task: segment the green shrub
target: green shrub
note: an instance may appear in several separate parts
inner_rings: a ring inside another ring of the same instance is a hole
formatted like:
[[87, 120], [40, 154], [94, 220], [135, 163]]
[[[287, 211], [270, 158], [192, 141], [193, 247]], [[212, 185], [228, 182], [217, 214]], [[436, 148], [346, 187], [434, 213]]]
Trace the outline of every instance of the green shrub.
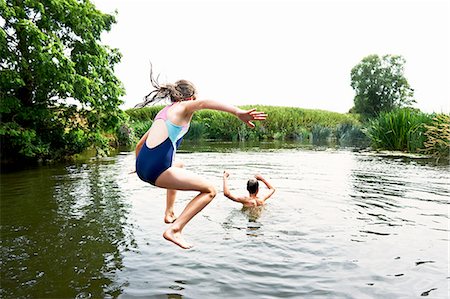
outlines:
[[432, 123], [424, 126], [426, 130], [424, 134], [427, 139], [424, 144], [424, 148], [422, 151], [425, 153], [430, 154], [437, 158], [450, 158], [450, 115], [442, 114], [438, 114], [433, 118]]
[[117, 140], [119, 144], [119, 145], [126, 146], [130, 146], [134, 144], [137, 140], [136, 139], [135, 130], [127, 123], [123, 123], [123, 124], [119, 126], [116, 132]]
[[[329, 138], [337, 126], [343, 123], [351, 125], [357, 125], [360, 123], [357, 115], [349, 114], [343, 114], [334, 112], [288, 107], [279, 107], [254, 105], [256, 106], [242, 106], [241, 109], [246, 109], [257, 108], [258, 111], [265, 111], [268, 115], [267, 120], [262, 122], [255, 122], [256, 128], [250, 128], [244, 124], [234, 116], [228, 113], [210, 110], [202, 110], [195, 113], [191, 122], [190, 131], [185, 138], [193, 140], [204, 139], [238, 141], [279, 140], [286, 140], [311, 141], [313, 135], [312, 132], [314, 126], [321, 126], [323, 129], [321, 134], [326, 134], [325, 139]], [[154, 106], [137, 109], [130, 109], [125, 112], [130, 116], [130, 125], [137, 137], [141, 136], [147, 131], [151, 124], [151, 121], [163, 106]], [[319, 132], [316, 127], [316, 140], [320, 140], [324, 139], [322, 136], [317, 135]]]
[[337, 126], [335, 134], [336, 140], [340, 146], [347, 147], [366, 147], [370, 144], [370, 140], [364, 132], [361, 125], [354, 125], [349, 123], [345, 123]]
[[194, 122], [190, 124], [190, 127], [188, 132], [185, 137], [185, 139], [190, 140], [200, 140], [205, 138], [207, 130], [205, 124], [197, 122]]
[[419, 111], [407, 108], [403, 108], [389, 112], [382, 113], [375, 119], [370, 122], [366, 130], [367, 133], [371, 140], [371, 145], [376, 149], [396, 150], [412, 152], [416, 152], [423, 147], [426, 137], [424, 134], [425, 129], [425, 125], [430, 123], [433, 117]]
[[77, 153], [81, 153], [84, 150], [89, 147], [89, 139], [87, 134], [81, 129], [75, 129], [69, 131], [64, 134], [65, 144], [66, 144], [65, 151], [64, 151], [66, 155], [72, 155]]
[[143, 121], [141, 122], [149, 121], [153, 120], [156, 115], [163, 107], [164, 106], [159, 105], [157, 106], [153, 106], [141, 108], [137, 108], [137, 109], [134, 108], [126, 110], [125, 113], [129, 116], [131, 120], [136, 121]]
[[312, 144], [317, 145], [323, 145], [327, 144], [330, 140], [331, 135], [332, 131], [330, 128], [318, 124], [313, 126], [312, 131]]
[[312, 139], [312, 135], [310, 131], [309, 130], [305, 128], [300, 126], [296, 126], [292, 132], [290, 132], [286, 135], [286, 139], [291, 140], [293, 140], [301, 142], [307, 142], [311, 140]]
[[133, 134], [135, 135], [136, 139], [140, 139], [150, 128], [153, 122], [151, 120], [143, 121], [134, 121], [130, 120], [129, 125], [132, 130], [133, 130]]

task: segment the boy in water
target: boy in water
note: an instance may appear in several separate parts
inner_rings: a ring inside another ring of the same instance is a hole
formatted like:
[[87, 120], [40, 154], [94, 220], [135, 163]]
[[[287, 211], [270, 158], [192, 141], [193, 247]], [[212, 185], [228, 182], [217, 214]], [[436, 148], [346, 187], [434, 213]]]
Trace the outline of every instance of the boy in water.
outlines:
[[[224, 171], [223, 176], [223, 185], [224, 195], [228, 198], [232, 200], [243, 204], [244, 207], [252, 207], [264, 205], [265, 201], [274, 194], [275, 188], [265, 179], [261, 175], [257, 174], [254, 178], [249, 179], [247, 183], [247, 189], [250, 195], [238, 197], [231, 194], [228, 187], [227, 182], [229, 175], [228, 171]], [[259, 185], [258, 181], [262, 181], [266, 186], [269, 190], [269, 192], [263, 196], [258, 197]]]

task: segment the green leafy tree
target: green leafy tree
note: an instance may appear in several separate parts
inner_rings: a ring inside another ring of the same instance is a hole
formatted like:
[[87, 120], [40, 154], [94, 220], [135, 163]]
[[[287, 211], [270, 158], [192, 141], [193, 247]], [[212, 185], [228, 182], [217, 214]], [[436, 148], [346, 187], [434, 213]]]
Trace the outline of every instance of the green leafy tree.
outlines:
[[120, 98], [124, 93], [124, 88], [114, 74], [114, 65], [120, 61], [122, 55], [116, 50], [100, 43], [101, 32], [110, 30], [116, 18], [112, 15], [103, 14], [88, 0], [60, 0], [46, 1], [24, 0], [0, 0], [0, 115], [1, 159], [5, 160], [29, 157], [36, 159], [55, 158], [80, 152], [91, 145], [101, 146], [106, 144], [102, 133], [114, 130], [118, 124], [122, 114], [118, 106], [122, 103]]
[[388, 112], [394, 109], [408, 106], [415, 102], [413, 98], [413, 90], [410, 86], [404, 75], [404, 68], [405, 60], [402, 56], [394, 55], [387, 55], [380, 57], [377, 55], [370, 55], [365, 58], [351, 70], [351, 85], [356, 93], [354, 100], [354, 106], [350, 112], [360, 113], [367, 117], [373, 117], [377, 115], [381, 112]]

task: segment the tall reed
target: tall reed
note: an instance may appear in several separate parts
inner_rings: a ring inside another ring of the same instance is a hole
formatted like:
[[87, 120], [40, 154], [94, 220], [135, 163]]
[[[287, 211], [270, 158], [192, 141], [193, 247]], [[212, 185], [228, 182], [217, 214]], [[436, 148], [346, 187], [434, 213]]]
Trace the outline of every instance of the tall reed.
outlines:
[[[249, 128], [234, 116], [228, 113], [210, 110], [202, 110], [195, 113], [191, 122], [191, 126], [186, 138], [195, 140], [200, 139], [239, 141], [276, 140], [292, 140], [312, 142], [313, 138], [318, 143], [323, 143], [333, 137], [337, 131], [337, 127], [343, 125], [356, 131], [360, 129], [360, 123], [357, 115], [349, 114], [344, 114], [320, 110], [306, 109], [290, 107], [279, 107], [255, 105], [257, 106], [242, 106], [241, 109], [248, 109], [255, 108], [268, 114], [267, 120], [263, 122], [255, 122], [256, 128]], [[163, 106], [154, 106], [137, 109], [130, 109], [126, 111], [130, 118], [128, 122], [130, 127], [134, 130], [136, 136], [142, 136], [151, 125], [151, 121]]]
[[423, 147], [427, 138], [424, 134], [426, 124], [430, 124], [432, 120], [432, 116], [413, 109], [405, 108], [383, 113], [370, 122], [366, 130], [367, 133], [371, 140], [372, 147], [379, 149], [395, 150], [412, 152], [416, 152]]
[[424, 147], [423, 152], [432, 155], [437, 158], [450, 158], [450, 115], [444, 114], [437, 114], [433, 119], [432, 123], [428, 125], [424, 125], [426, 130], [424, 134], [427, 138], [426, 142], [424, 143]]
[[[293, 107], [285, 107], [263, 106], [258, 105], [254, 106], [241, 106], [242, 109], [256, 108], [267, 113], [268, 117], [266, 121], [262, 122], [256, 122], [256, 129], [249, 128], [232, 115], [224, 112], [209, 110], [203, 110], [195, 113], [190, 126], [196, 126], [196, 130], [202, 130], [202, 134], [194, 134], [207, 139], [244, 140], [253, 139], [257, 140], [264, 139], [302, 139], [307, 136], [306, 131], [310, 132], [314, 126], [318, 125], [332, 129], [334, 129], [340, 124], [358, 125], [359, 121], [356, 115], [319, 110], [297, 108]], [[138, 109], [130, 109], [125, 112], [130, 116], [130, 122], [134, 124], [151, 121], [162, 107], [160, 106], [154, 106]]]

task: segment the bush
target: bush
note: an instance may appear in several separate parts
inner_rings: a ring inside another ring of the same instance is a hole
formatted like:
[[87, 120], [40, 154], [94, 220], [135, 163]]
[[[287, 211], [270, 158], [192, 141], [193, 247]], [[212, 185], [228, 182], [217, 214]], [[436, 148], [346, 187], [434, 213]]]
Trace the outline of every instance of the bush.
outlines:
[[364, 132], [361, 125], [355, 125], [347, 123], [337, 126], [336, 133], [335, 132], [336, 139], [340, 146], [347, 147], [366, 147], [370, 144], [370, 140]]
[[424, 144], [424, 148], [422, 151], [425, 153], [430, 154], [437, 158], [450, 158], [450, 115], [443, 114], [439, 114], [433, 118], [432, 123], [424, 126], [426, 130], [424, 134], [427, 139]]
[[129, 116], [132, 121], [139, 121], [143, 122], [152, 121], [156, 115], [163, 107], [164, 106], [159, 105], [157, 106], [153, 106], [141, 108], [134, 108], [126, 110], [125, 113]]
[[[257, 110], [266, 112], [268, 116], [267, 120], [263, 122], [255, 122], [256, 128], [250, 128], [244, 124], [234, 116], [228, 113], [210, 110], [202, 110], [195, 113], [192, 119], [189, 133], [185, 137], [192, 140], [203, 139], [237, 141], [279, 140], [287, 140], [310, 141], [312, 134], [311, 132], [314, 126], [321, 126], [323, 130], [322, 134], [326, 134], [325, 139], [329, 139], [335, 128], [340, 124], [345, 123], [351, 125], [357, 125], [360, 123], [357, 115], [336, 113], [327, 111], [285, 107], [262, 106], [257, 105], [253, 106], [244, 106], [240, 108], [244, 109], [257, 108]], [[151, 125], [151, 121], [163, 106], [154, 106], [137, 109], [130, 109], [125, 112], [130, 116], [130, 127], [134, 129], [134, 133], [138, 137], [142, 136], [148, 129]], [[320, 140], [319, 135], [316, 127], [316, 140]]]
[[424, 134], [426, 124], [430, 124], [432, 120], [432, 116], [426, 114], [416, 110], [407, 108], [403, 108], [389, 112], [382, 113], [380, 116], [370, 122], [366, 130], [366, 132], [370, 138], [372, 147], [376, 149], [396, 150], [412, 152], [416, 152], [423, 147], [427, 137]]
[[204, 139], [207, 133], [207, 129], [205, 125], [206, 124], [196, 122], [195, 123], [191, 123], [190, 126], [189, 130], [185, 137], [185, 139], [190, 140], [199, 140]]
[[118, 127], [116, 134], [118, 143], [123, 146], [129, 146], [133, 145], [136, 141], [135, 131], [133, 128], [132, 129], [128, 123], [124, 123]]
[[330, 128], [320, 125], [314, 125], [312, 129], [312, 144], [317, 145], [323, 145], [327, 144], [330, 140], [331, 135], [332, 131]]
[[152, 121], [150, 120], [146, 121], [130, 121], [129, 124], [130, 128], [132, 129], [134, 133], [133, 133], [136, 138], [136, 139], [140, 139], [150, 128], [152, 124]]

